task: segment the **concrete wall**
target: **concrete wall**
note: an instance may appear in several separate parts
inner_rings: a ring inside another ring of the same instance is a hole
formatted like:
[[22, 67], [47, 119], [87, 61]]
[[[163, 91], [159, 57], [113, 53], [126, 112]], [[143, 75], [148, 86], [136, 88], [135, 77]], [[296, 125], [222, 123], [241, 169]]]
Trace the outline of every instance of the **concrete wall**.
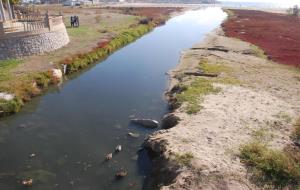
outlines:
[[20, 58], [26, 56], [40, 54], [45, 52], [49, 52], [60, 48], [65, 45], [69, 43], [69, 39], [64, 23], [59, 24], [54, 26], [50, 30], [47, 28], [26, 32], [11, 33], [3, 35], [0, 35], [0, 59], [3, 60], [3, 59]]

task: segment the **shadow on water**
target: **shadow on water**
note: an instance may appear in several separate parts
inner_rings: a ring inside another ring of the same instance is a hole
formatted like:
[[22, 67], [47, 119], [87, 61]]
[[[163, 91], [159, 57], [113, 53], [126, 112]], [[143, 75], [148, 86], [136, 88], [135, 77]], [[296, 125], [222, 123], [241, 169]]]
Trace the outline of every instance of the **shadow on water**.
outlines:
[[[94, 66], [77, 75], [71, 76], [59, 90], [52, 88], [44, 95], [36, 98], [25, 106], [20, 113], [9, 117], [0, 119], [0, 189], [7, 190], [24, 189], [20, 182], [24, 179], [33, 178], [32, 190], [51, 190], [55, 189], [68, 190], [123, 189], [142, 189], [144, 180], [151, 168], [151, 163], [145, 151], [138, 151], [146, 136], [154, 131], [131, 125], [130, 118], [135, 117], [151, 118], [158, 120], [167, 112], [167, 104], [162, 96], [168, 83], [168, 77], [164, 74], [177, 64], [182, 50], [190, 47], [196, 42], [200, 41], [209, 32], [219, 26], [226, 15], [220, 8], [207, 8], [195, 11], [189, 11], [182, 15], [172, 18], [163, 26], [159, 27], [135, 42], [114, 53], [100, 64]], [[115, 179], [115, 174], [121, 170], [126, 170], [128, 175], [120, 180]], [[109, 161], [104, 161], [107, 153], [113, 153], [113, 158]], [[114, 152], [116, 145], [122, 145], [122, 151], [118, 153]], [[128, 136], [129, 132], [137, 134], [137, 138]]]

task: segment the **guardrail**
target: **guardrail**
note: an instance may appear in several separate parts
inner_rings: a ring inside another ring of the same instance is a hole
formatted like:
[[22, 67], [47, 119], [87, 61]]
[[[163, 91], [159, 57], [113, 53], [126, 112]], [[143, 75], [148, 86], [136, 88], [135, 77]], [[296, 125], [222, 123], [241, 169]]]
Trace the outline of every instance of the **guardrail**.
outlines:
[[35, 20], [12, 20], [4, 22], [0, 22], [0, 35], [4, 35], [8, 33], [25, 32], [29, 32], [41, 29], [47, 29], [50, 31], [56, 26], [62, 24], [63, 22], [62, 16], [50, 16], [46, 15], [43, 19]]

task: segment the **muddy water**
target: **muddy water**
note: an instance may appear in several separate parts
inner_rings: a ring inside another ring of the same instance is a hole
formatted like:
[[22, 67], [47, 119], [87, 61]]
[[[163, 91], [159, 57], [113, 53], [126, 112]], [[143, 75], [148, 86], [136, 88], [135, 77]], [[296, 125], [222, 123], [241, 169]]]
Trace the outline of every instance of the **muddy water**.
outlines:
[[[130, 117], [136, 117], [151, 118], [159, 120], [167, 110], [167, 105], [163, 98], [163, 93], [167, 86], [168, 78], [165, 73], [177, 64], [181, 51], [190, 47], [204, 37], [209, 32], [218, 26], [227, 15], [219, 8], [207, 8], [199, 10], [187, 12], [168, 21], [165, 25], [160, 27], [133, 43], [116, 52], [103, 62], [83, 72], [79, 75], [68, 78], [62, 87], [49, 89], [46, 94], [35, 99], [24, 107], [21, 113], [0, 120], [0, 190], [7, 190], [24, 189], [20, 183], [20, 179], [33, 178], [32, 190], [47, 190], [57, 189], [66, 190], [73, 189], [78, 190], [113, 189], [142, 189], [143, 180], [148, 173], [151, 165], [146, 154], [138, 151], [146, 135], [154, 131], [129, 124]], [[112, 152], [117, 144], [122, 145], [122, 152], [113, 155], [113, 159], [108, 162], [103, 161], [105, 154]], [[121, 180], [115, 180], [115, 173], [121, 169], [127, 170], [128, 176]], [[139, 133], [139, 138], [128, 137], [127, 132]]]

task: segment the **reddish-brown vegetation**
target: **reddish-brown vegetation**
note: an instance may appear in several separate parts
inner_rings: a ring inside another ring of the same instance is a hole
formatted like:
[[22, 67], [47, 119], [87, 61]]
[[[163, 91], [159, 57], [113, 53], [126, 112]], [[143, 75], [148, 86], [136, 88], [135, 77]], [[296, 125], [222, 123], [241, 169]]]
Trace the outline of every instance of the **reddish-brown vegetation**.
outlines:
[[182, 8], [178, 7], [124, 7], [110, 7], [110, 9], [119, 10], [124, 13], [133, 15], [146, 17], [150, 19], [157, 20], [161, 19], [167, 16], [167, 17], [171, 14], [175, 12], [178, 12], [182, 10]]
[[231, 18], [222, 25], [226, 35], [230, 37], [235, 37], [245, 41], [249, 42], [258, 46], [262, 48], [265, 52], [269, 58], [277, 62], [285, 64], [294, 65], [300, 68], [300, 18], [298, 17], [283, 14], [269, 13], [261, 11], [247, 10], [230, 10], [234, 12], [234, 16], [230, 17]]

